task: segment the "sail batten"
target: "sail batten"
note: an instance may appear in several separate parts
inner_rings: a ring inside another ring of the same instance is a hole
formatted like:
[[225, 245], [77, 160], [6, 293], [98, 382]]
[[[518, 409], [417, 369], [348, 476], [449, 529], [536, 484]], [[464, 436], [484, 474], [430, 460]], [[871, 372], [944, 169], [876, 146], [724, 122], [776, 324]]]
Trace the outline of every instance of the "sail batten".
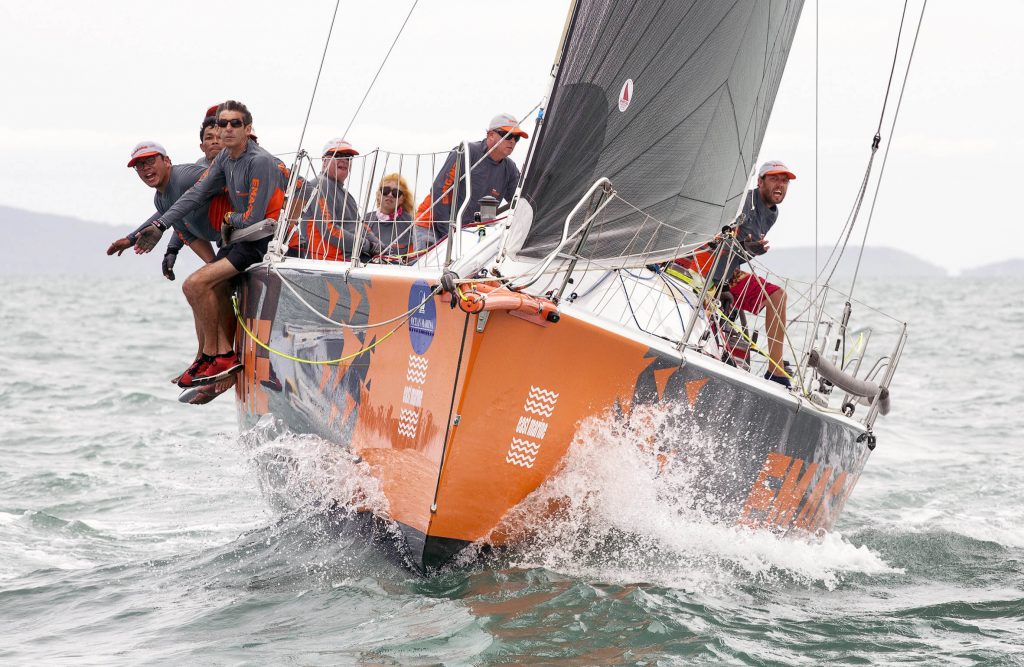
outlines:
[[[567, 214], [591, 184], [603, 176], [610, 179], [618, 196], [631, 206], [611, 207], [602, 213], [600, 238], [580, 252], [596, 260], [633, 255], [638, 244], [666, 254], [699, 235], [712, 236], [732, 215], [756, 160], [802, 6], [802, 0], [747, 0], [678, 2], [646, 0], [624, 3], [611, 0], [578, 0], [544, 125], [521, 193], [532, 207], [531, 227], [516, 255], [526, 258], [541, 258], [557, 246]], [[642, 225], [647, 239], [635, 236]]]

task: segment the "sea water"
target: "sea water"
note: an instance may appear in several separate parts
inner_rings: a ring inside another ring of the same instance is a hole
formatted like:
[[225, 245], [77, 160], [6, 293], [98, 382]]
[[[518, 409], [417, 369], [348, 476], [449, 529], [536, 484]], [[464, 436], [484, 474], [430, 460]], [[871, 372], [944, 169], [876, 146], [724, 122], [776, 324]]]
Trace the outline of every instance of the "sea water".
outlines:
[[[532, 537], [519, 548], [423, 578], [402, 569], [352, 531], [337, 528], [321, 511], [340, 472], [371, 501], [374, 485], [357, 463], [318, 439], [284, 434], [270, 441], [238, 432], [230, 393], [203, 407], [181, 405], [169, 379], [187, 366], [195, 350], [191, 319], [177, 285], [159, 279], [39, 278], [2, 279], [3, 362], [0, 378], [0, 664], [570, 664], [576, 665], [661, 664], [1024, 664], [1024, 408], [1024, 288], [960, 280], [859, 284], [857, 296], [909, 322], [911, 337], [893, 387], [893, 412], [878, 422], [878, 443], [834, 533], [812, 542], [719, 525], [675, 505], [663, 484], [685, 487], [685, 479], [661, 475], [631, 433], [597, 419], [585, 425], [565, 471], [542, 493], [575, 495], [579, 502], [557, 516], [539, 521]], [[303, 474], [284, 496], [261, 491], [267, 453], [284, 449]]]

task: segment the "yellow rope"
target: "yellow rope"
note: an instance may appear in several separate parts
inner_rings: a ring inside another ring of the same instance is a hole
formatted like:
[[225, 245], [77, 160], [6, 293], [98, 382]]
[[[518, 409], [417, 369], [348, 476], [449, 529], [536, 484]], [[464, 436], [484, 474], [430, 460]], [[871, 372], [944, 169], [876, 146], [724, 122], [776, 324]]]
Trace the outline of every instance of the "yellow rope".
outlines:
[[863, 332], [858, 335], [858, 338], [855, 344], [844, 358], [843, 363], [843, 369], [848, 364], [853, 355], [859, 351], [865, 337]]
[[232, 301], [233, 308], [239, 324], [252, 341], [269, 352], [287, 359], [300, 363], [316, 365], [340, 365], [344, 362], [370, 351], [385, 341], [406, 324], [409, 318], [407, 317], [396, 325], [393, 329], [376, 341], [354, 353], [333, 360], [317, 361], [298, 358], [273, 348], [260, 340], [256, 336], [244, 323], [239, 310], [237, 297], [233, 296]]

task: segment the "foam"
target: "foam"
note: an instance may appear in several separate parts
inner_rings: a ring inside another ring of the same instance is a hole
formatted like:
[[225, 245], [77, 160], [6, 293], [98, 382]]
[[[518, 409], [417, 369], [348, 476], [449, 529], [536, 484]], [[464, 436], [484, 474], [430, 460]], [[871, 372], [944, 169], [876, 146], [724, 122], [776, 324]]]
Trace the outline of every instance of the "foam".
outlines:
[[[740, 583], [756, 578], [790, 579], [835, 588], [846, 573], [875, 574], [895, 571], [866, 546], [857, 547], [835, 533], [810, 541], [784, 537], [772, 532], [742, 528], [722, 523], [716, 518], [717, 499], [694, 491], [695, 465], [664, 466], [656, 442], [671, 442], [711, 457], [743, 455], [734, 448], [725, 448], [703, 436], [692, 424], [694, 419], [679, 420], [667, 413], [648, 413], [633, 416], [629, 425], [616, 418], [591, 419], [583, 424], [560, 473], [517, 507], [509, 523], [530, 526], [526, 544], [515, 553], [521, 567], [538, 566], [602, 581], [654, 581], [674, 587], [703, 588], [728, 580]], [[546, 517], [543, 509], [556, 503], [562, 509]], [[689, 433], [679, 432], [682, 422]]]

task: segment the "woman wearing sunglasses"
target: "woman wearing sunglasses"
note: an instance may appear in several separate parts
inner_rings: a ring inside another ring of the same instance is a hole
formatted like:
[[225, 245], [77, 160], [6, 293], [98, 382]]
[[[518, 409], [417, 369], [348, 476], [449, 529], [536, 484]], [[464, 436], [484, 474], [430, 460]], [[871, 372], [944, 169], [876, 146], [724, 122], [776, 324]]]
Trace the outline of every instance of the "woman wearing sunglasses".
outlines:
[[412, 241], [411, 225], [412, 217], [408, 209], [413, 206], [414, 196], [404, 178], [399, 173], [390, 173], [383, 177], [376, 193], [377, 209], [367, 214], [366, 221], [375, 235], [379, 239], [382, 249], [380, 255], [384, 261], [388, 261], [405, 263], [410, 252]]

